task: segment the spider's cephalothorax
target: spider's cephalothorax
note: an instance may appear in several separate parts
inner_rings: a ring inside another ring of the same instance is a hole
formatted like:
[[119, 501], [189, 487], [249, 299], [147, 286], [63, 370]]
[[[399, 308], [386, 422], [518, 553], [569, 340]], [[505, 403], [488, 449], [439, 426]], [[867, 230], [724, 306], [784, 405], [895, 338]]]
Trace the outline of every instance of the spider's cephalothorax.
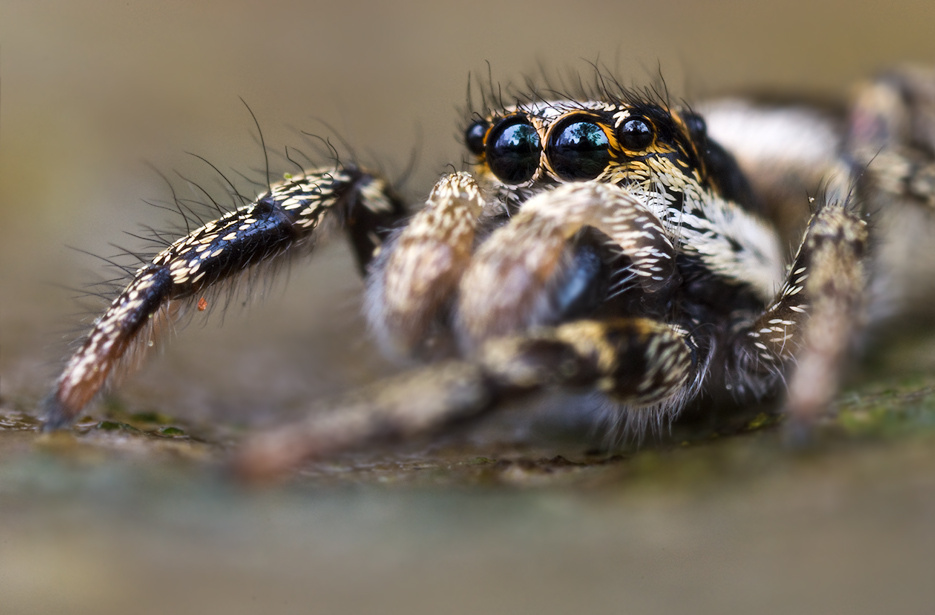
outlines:
[[[921, 148], [912, 127], [935, 116], [935, 78], [929, 72], [905, 70], [872, 84], [884, 94], [857, 99], [847, 139], [839, 136], [836, 120], [802, 108], [709, 105], [705, 115], [650, 96], [605, 91], [587, 100], [536, 101], [474, 114], [463, 134], [477, 171], [446, 175], [437, 182], [423, 209], [411, 217], [383, 179], [345, 164], [312, 170], [271, 187], [268, 193], [175, 241], [137, 272], [69, 362], [46, 403], [48, 426], [65, 426], [93, 398], [134, 346], [150, 342], [160, 320], [176, 316], [180, 306], [244, 270], [308, 252], [333, 223], [346, 229], [367, 282], [366, 311], [372, 333], [390, 354], [423, 359], [428, 365], [327, 404], [319, 403], [306, 421], [254, 439], [246, 449], [243, 468], [252, 473], [280, 470], [308, 456], [321, 456], [388, 436], [403, 437], [423, 433], [498, 407], [503, 400], [557, 386], [597, 391], [620, 423], [637, 432], [671, 419], [695, 399], [749, 401], [777, 393], [795, 361], [787, 405], [797, 424], [805, 424], [826, 405], [835, 389], [838, 366], [859, 321], [866, 283], [868, 231], [860, 206], [863, 200], [932, 202], [932, 134]], [[802, 198], [794, 189], [814, 189], [822, 181], [827, 196], [814, 207], [795, 254], [784, 254], [786, 220]], [[874, 156], [888, 163], [875, 173]]]

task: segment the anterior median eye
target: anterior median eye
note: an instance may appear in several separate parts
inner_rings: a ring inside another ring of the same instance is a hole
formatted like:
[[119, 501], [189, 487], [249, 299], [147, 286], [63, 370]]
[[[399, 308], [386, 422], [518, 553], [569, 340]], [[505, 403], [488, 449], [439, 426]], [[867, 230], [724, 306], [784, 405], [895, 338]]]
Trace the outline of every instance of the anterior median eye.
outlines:
[[486, 157], [490, 170], [503, 182], [509, 184], [519, 184], [531, 180], [539, 166], [540, 159], [541, 143], [536, 129], [522, 116], [515, 116], [504, 120], [491, 131], [486, 146]]
[[552, 168], [560, 178], [569, 181], [594, 179], [606, 168], [610, 160], [609, 146], [608, 138], [600, 126], [594, 122], [573, 117], [564, 121], [553, 129], [547, 153]]

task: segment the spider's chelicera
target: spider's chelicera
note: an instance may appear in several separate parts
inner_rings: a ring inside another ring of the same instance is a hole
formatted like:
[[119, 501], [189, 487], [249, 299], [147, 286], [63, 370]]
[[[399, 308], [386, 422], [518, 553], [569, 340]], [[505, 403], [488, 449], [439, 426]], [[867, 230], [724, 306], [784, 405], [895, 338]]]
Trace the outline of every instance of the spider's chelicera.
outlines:
[[[47, 426], [63, 427], [75, 418], [137, 347], [148, 345], [162, 324], [219, 284], [253, 267], [308, 253], [328, 229], [344, 228], [366, 280], [366, 314], [372, 333], [389, 354], [424, 360], [425, 366], [320, 406], [306, 420], [250, 440], [243, 456], [245, 470], [258, 474], [290, 467], [304, 458], [328, 455], [380, 438], [415, 436], [496, 409], [504, 400], [558, 386], [599, 393], [617, 425], [635, 432], [672, 420], [687, 404], [753, 401], [788, 390], [787, 409], [796, 424], [807, 424], [824, 409], [835, 391], [839, 365], [861, 318], [868, 278], [875, 266], [868, 252], [867, 204], [932, 207], [934, 136], [917, 134], [916, 126], [934, 116], [933, 73], [906, 68], [869, 83], [851, 109], [844, 134], [836, 119], [808, 109], [725, 101], [694, 110], [650, 94], [600, 87], [585, 97], [566, 100], [530, 99], [473, 113], [463, 139], [474, 160], [475, 173], [452, 173], [439, 179], [422, 209], [412, 215], [384, 179], [354, 165], [336, 164], [289, 177], [249, 203], [178, 238], [138, 271], [75, 352], [45, 403]], [[805, 191], [821, 185], [823, 196], [809, 206]]]

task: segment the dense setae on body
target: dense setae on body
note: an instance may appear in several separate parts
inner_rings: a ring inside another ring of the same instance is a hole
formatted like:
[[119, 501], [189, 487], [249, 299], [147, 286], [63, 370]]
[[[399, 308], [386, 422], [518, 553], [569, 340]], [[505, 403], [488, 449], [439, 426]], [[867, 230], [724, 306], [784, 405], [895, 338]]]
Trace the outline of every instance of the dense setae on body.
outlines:
[[[340, 399], [318, 404], [307, 420], [252, 439], [241, 456], [241, 469], [256, 476], [281, 471], [308, 457], [329, 455], [379, 438], [415, 436], [496, 409], [504, 400], [558, 386], [597, 392], [615, 428], [641, 432], [672, 420], [690, 403], [747, 403], [787, 391], [791, 425], [805, 429], [836, 392], [839, 367], [862, 320], [869, 277], [888, 264], [869, 255], [869, 217], [900, 208], [931, 210], [935, 195], [935, 74], [907, 68], [866, 85], [850, 111], [842, 134], [840, 120], [803, 107], [758, 106], [730, 100], [693, 109], [653, 95], [601, 85], [574, 98], [531, 96], [509, 105], [487, 103], [469, 118], [464, 139], [476, 170], [442, 176], [422, 209], [412, 215], [383, 178], [353, 165], [339, 164], [309, 170], [270, 187], [266, 193], [177, 239], [137, 271], [68, 363], [46, 403], [47, 426], [67, 426], [139, 347], [148, 345], [165, 322], [221, 284], [255, 268], [307, 253], [334, 226], [346, 230], [366, 281], [366, 313], [372, 333], [389, 354], [422, 360], [425, 366]], [[809, 204], [806, 191], [822, 187], [821, 198]]]

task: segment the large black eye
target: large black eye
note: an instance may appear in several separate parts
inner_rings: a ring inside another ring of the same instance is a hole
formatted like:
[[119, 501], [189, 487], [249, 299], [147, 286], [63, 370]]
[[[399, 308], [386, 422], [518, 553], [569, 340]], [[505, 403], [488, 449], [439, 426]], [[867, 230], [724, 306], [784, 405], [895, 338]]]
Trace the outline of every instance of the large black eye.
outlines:
[[553, 129], [547, 153], [552, 167], [559, 177], [567, 181], [595, 179], [606, 168], [610, 160], [609, 141], [601, 127], [595, 122], [573, 117], [565, 120]]
[[618, 138], [622, 146], [627, 149], [636, 151], [645, 149], [652, 144], [654, 137], [652, 130], [647, 121], [639, 118], [633, 118], [625, 121], [622, 126], [618, 129]]
[[475, 155], [480, 156], [484, 151], [484, 140], [488, 127], [486, 120], [476, 120], [469, 125], [465, 132], [465, 143], [469, 151]]
[[537, 130], [522, 116], [516, 116], [506, 119], [492, 129], [486, 145], [486, 157], [490, 170], [503, 182], [509, 184], [519, 184], [531, 180], [539, 166], [541, 145]]

